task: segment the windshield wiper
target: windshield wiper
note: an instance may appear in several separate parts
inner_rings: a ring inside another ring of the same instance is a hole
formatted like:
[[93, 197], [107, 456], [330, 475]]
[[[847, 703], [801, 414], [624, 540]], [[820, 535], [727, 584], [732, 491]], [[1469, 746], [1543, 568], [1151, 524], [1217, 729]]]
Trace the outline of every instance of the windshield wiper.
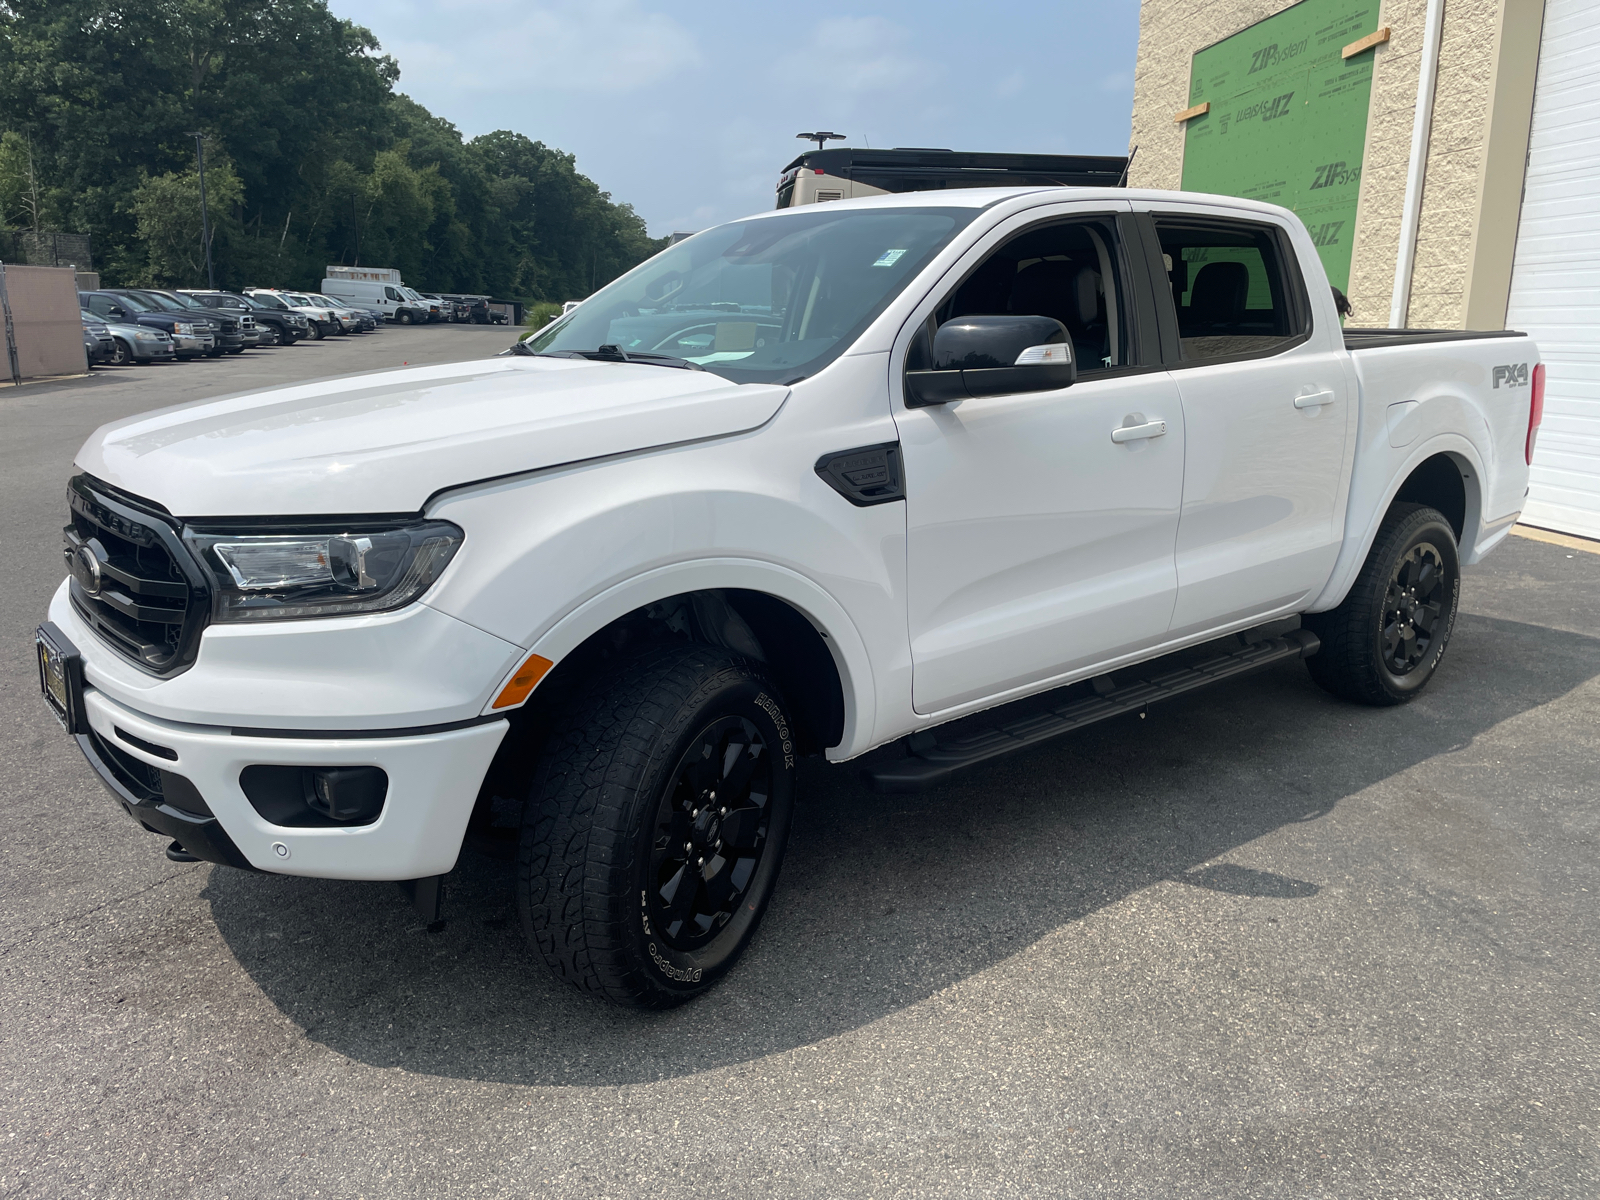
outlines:
[[560, 351], [540, 352], [534, 351], [522, 340], [500, 353], [521, 356], [530, 356], [612, 362], [636, 363], [680, 369], [704, 371], [705, 367], [689, 360], [673, 356], [643, 352], [625, 352], [613, 344], [606, 344], [593, 351]]

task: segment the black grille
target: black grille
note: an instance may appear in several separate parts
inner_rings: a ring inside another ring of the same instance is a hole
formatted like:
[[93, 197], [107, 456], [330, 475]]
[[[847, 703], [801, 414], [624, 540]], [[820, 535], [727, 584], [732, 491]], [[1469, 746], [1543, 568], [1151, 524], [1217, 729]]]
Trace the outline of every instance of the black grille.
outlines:
[[69, 591], [75, 608], [109, 646], [143, 669], [163, 677], [177, 674], [193, 663], [202, 630], [209, 617], [209, 590], [205, 577], [181, 543], [178, 523], [156, 506], [118, 491], [82, 474], [69, 484], [70, 523], [64, 528], [64, 552], [72, 578]]

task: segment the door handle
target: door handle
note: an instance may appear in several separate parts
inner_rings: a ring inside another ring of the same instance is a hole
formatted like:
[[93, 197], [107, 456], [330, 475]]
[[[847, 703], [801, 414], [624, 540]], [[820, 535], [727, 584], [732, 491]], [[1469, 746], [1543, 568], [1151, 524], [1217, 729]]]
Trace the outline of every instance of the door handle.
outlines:
[[1296, 397], [1293, 405], [1298, 409], [1312, 409], [1331, 404], [1335, 401], [1335, 393], [1329, 389], [1312, 394]]
[[1111, 438], [1114, 443], [1123, 444], [1134, 441], [1162, 436], [1167, 432], [1167, 423], [1162, 420], [1153, 420], [1143, 423], [1114, 429], [1111, 434]]

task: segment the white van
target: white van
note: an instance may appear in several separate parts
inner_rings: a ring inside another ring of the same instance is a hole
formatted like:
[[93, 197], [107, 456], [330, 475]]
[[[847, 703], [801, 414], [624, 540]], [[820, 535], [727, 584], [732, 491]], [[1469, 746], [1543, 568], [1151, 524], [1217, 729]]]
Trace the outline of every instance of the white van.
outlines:
[[425, 322], [428, 318], [427, 306], [411, 299], [410, 290], [398, 282], [388, 283], [328, 276], [322, 282], [321, 291], [324, 295], [341, 299], [352, 305], [383, 312], [386, 318], [400, 323]]

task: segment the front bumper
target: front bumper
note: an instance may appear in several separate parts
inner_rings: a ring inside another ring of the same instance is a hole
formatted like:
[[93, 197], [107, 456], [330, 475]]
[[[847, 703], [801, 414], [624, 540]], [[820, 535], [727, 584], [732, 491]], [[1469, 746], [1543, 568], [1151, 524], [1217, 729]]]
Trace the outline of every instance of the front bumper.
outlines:
[[[48, 619], [79, 649], [83, 671], [84, 754], [121, 806], [143, 825], [175, 839], [201, 858], [283, 874], [362, 880], [407, 880], [441, 874], [453, 867], [480, 785], [507, 729], [506, 719], [481, 714], [525, 651], [419, 603], [390, 614], [309, 621], [207, 627], [192, 667], [164, 680], [141, 671], [108, 647], [76, 612], [65, 581], [52, 598]], [[389, 777], [383, 811], [371, 825], [284, 826], [266, 818], [246, 795], [240, 775], [249, 767], [380, 767]], [[144, 778], [145, 795], [128, 783], [154, 771], [167, 775]]]
[[[457, 729], [398, 737], [311, 738], [244, 736], [229, 728], [185, 725], [157, 720], [116, 702], [97, 689], [86, 688], [83, 709], [92, 733], [76, 739], [101, 781], [133, 819], [206, 860], [278, 874], [357, 880], [408, 880], [443, 874], [454, 867], [480, 784], [508, 727], [504, 719]], [[372, 825], [296, 828], [274, 824], [259, 813], [240, 785], [244, 769], [253, 766], [378, 766], [388, 774], [389, 784], [382, 812]], [[157, 773], [158, 786], [139, 789], [138, 767]]]
[[186, 335], [172, 334], [172, 340], [175, 350], [179, 354], [186, 354], [207, 353], [214, 349], [216, 345], [215, 338], [211, 335]]

